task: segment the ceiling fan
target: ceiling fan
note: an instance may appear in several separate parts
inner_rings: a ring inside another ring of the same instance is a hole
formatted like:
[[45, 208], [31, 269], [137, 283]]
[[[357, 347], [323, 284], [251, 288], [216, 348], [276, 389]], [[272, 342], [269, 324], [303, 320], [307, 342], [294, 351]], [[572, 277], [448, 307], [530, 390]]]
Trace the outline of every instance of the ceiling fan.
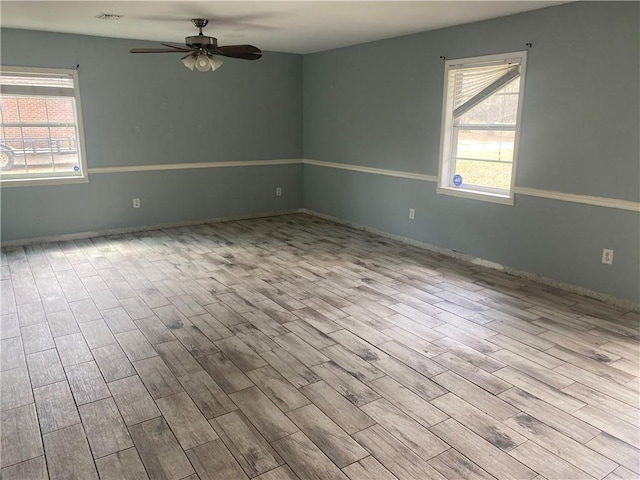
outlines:
[[182, 63], [188, 68], [192, 70], [195, 68], [200, 71], [205, 72], [209, 70], [213, 71], [220, 67], [224, 62], [215, 56], [222, 56], [250, 60], [255, 60], [261, 58], [262, 54], [261, 50], [254, 46], [250, 45], [240, 45], [218, 46], [216, 38], [207, 36], [203, 34], [202, 29], [208, 24], [208, 20], [204, 19], [192, 19], [192, 23], [199, 29], [199, 34], [195, 36], [191, 36], [185, 37], [185, 46], [179, 46], [163, 43], [162, 44], [165, 48], [134, 48], [130, 49], [130, 53], [187, 53], [187, 55], [181, 58]]

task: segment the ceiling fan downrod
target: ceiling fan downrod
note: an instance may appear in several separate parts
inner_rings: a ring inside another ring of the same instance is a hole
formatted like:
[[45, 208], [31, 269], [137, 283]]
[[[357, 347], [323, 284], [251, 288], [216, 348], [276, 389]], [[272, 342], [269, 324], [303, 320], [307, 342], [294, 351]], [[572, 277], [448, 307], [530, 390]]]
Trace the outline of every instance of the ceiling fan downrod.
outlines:
[[205, 19], [192, 19], [192, 23], [199, 29], [199, 35], [203, 35], [202, 29], [207, 26], [209, 20]]

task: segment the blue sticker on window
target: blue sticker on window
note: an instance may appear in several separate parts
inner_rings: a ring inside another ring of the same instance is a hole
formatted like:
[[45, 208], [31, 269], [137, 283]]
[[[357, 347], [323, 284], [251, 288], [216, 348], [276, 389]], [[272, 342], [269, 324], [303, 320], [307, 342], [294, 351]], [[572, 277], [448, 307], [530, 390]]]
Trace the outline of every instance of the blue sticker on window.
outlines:
[[79, 166], [74, 166], [73, 169], [76, 173], [77, 172], [80, 170]]
[[452, 181], [454, 186], [460, 186], [462, 183], [462, 176], [458, 174], [454, 175], [454, 176]]

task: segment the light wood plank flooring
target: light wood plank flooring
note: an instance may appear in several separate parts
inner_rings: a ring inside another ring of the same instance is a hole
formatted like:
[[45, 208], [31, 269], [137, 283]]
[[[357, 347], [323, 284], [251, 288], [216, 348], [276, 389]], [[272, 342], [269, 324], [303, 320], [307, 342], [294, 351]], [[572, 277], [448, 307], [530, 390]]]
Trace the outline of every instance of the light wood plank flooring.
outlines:
[[304, 214], [2, 249], [1, 394], [1, 473], [4, 480], [21, 479], [201, 479], [418, 479], [630, 479], [639, 477], [639, 314], [442, 256]]

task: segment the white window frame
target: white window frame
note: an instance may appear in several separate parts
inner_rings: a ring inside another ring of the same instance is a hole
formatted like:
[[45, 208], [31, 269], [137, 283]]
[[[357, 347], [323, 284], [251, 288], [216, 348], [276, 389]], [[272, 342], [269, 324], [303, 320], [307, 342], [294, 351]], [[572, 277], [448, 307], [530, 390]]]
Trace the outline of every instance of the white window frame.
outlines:
[[[73, 80], [73, 97], [75, 101], [75, 116], [76, 122], [80, 173], [73, 175], [66, 175], [62, 173], [58, 175], [47, 174], [42, 176], [36, 174], [16, 178], [12, 175], [3, 175], [0, 171], [0, 184], [5, 187], [47, 185], [82, 183], [88, 183], [88, 171], [86, 159], [81, 103], [77, 70], [67, 69], [42, 68], [34, 67], [22, 67], [6, 66], [0, 66], [1, 73], [69, 75]], [[37, 96], [47, 96], [46, 87], [33, 87], [30, 95]], [[11, 95], [10, 90], [8, 95]]]
[[[510, 53], [455, 59], [445, 61], [441, 142], [437, 193], [442, 194], [509, 205], [514, 205], [514, 193], [522, 114], [527, 53], [526, 51], [519, 51]], [[510, 187], [508, 192], [479, 187], [468, 186], [464, 185], [457, 187], [452, 184], [452, 178], [455, 172], [455, 162], [452, 158], [456, 148], [454, 144], [453, 86], [449, 80], [450, 72], [462, 68], [492, 64], [507, 63], [517, 60], [520, 64], [519, 92]]]

